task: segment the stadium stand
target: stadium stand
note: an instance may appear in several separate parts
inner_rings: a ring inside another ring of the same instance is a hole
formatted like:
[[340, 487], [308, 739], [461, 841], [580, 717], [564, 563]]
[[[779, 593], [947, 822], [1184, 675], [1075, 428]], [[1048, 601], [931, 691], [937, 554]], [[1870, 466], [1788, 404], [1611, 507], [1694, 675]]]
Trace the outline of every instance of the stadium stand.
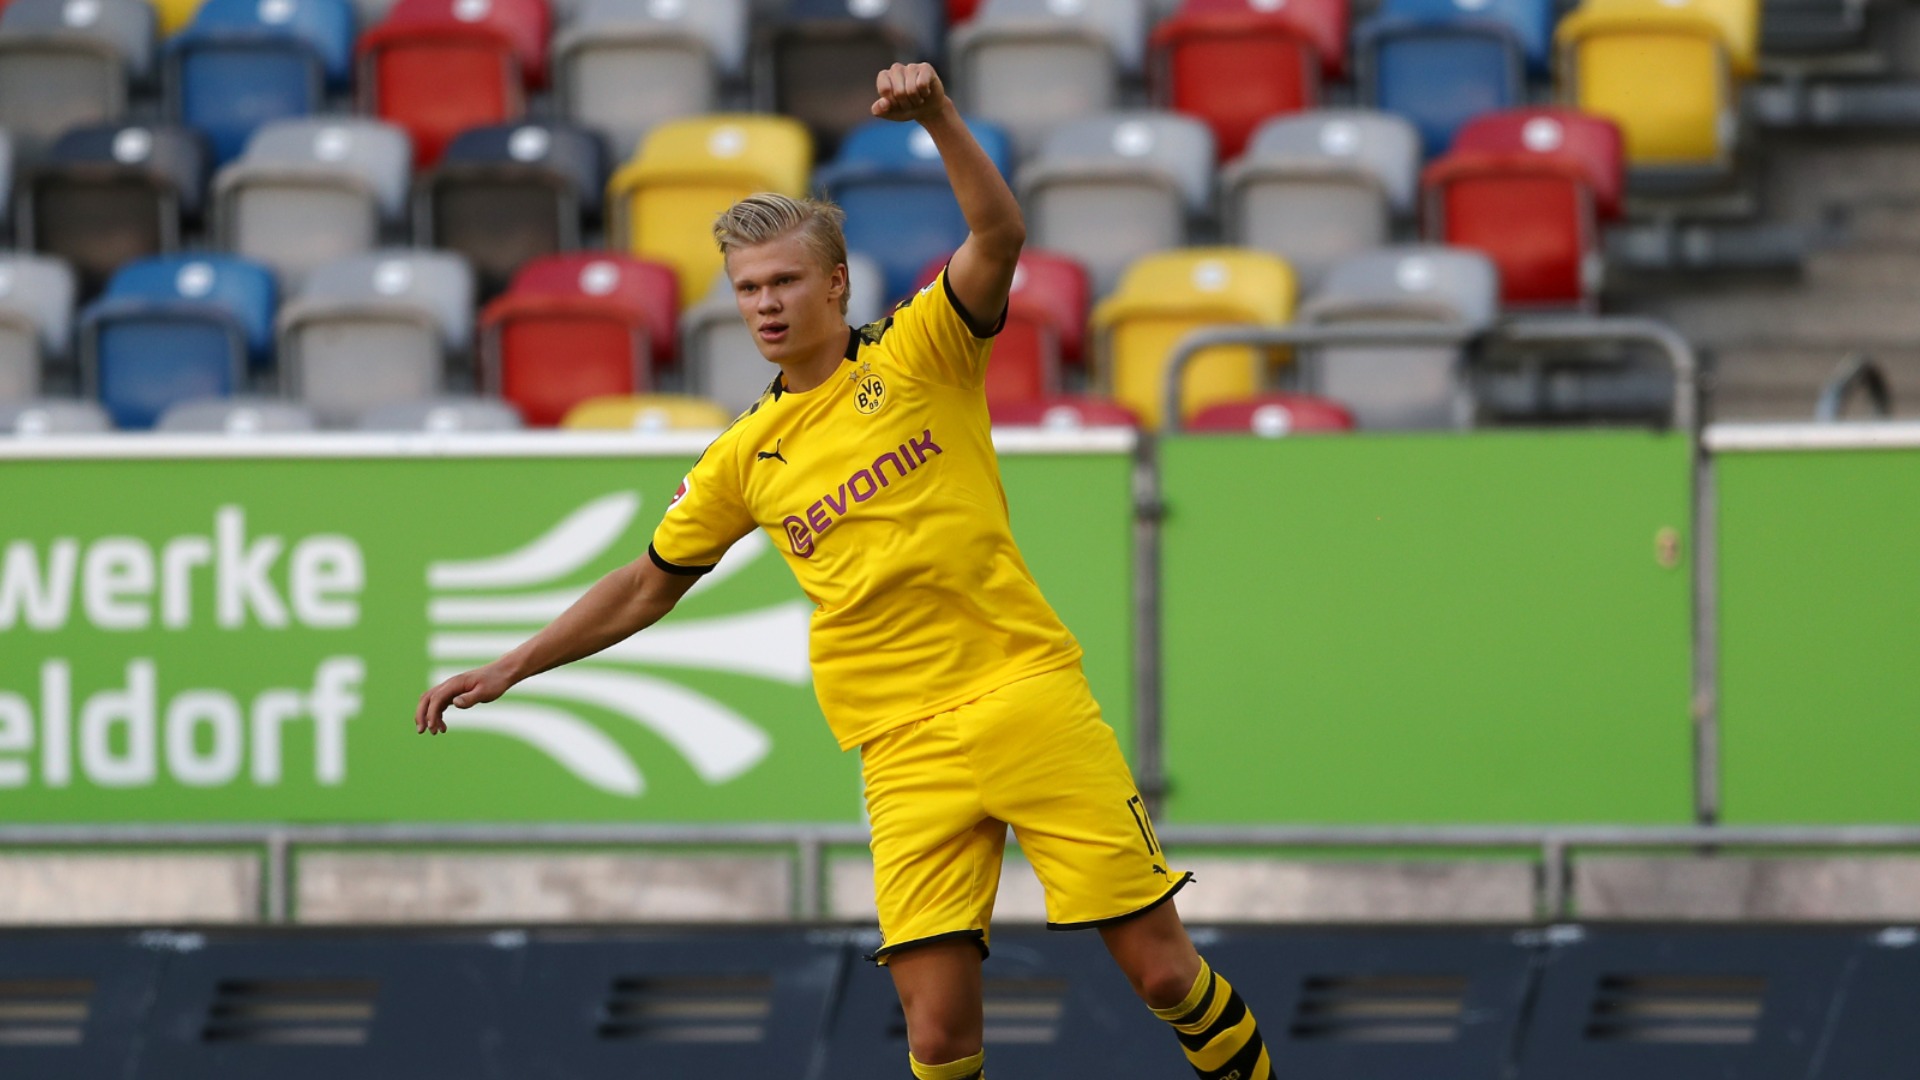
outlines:
[[[983, 385], [990, 409], [1052, 398], [1062, 392], [1066, 365], [1082, 368], [1084, 335], [1090, 301], [1087, 275], [1077, 262], [1063, 256], [1030, 249], [1023, 251], [1013, 279], [1005, 325], [996, 340]], [[947, 262], [945, 255], [924, 265], [914, 287], [930, 285]]]
[[627, 396], [608, 396], [585, 401], [571, 409], [560, 424], [564, 429], [584, 431], [631, 430], [635, 431], [716, 430], [725, 428], [735, 416], [709, 399], [681, 395], [652, 394]]
[[168, 407], [154, 426], [157, 432], [168, 434], [215, 434], [237, 436], [308, 433], [319, 429], [317, 417], [311, 409], [299, 403], [275, 398], [242, 395], [230, 398], [182, 400]]
[[804, 126], [788, 117], [743, 114], [710, 116], [665, 123], [653, 129], [633, 159], [616, 171], [608, 187], [609, 246], [673, 265], [679, 275], [682, 306], [690, 306], [704, 297], [722, 262], [711, 235], [712, 218], [743, 196], [759, 191], [775, 191], [795, 196], [805, 194], [812, 161], [811, 142]]
[[392, 403], [373, 407], [362, 416], [359, 425], [363, 430], [390, 432], [419, 432], [441, 434], [498, 432], [518, 430], [524, 426], [520, 414], [509, 404], [495, 398], [444, 396], [417, 401]]
[[70, 269], [56, 259], [22, 254], [0, 254], [0, 402], [20, 402], [42, 394], [44, 368], [54, 361], [66, 359], [69, 351], [70, 331], [77, 286]]
[[445, 248], [466, 257], [475, 268], [484, 295], [499, 293], [519, 266], [533, 259], [582, 247], [584, 223], [599, 216], [607, 169], [601, 143], [591, 132], [568, 126], [528, 123], [472, 128], [456, 136], [437, 166], [414, 182], [414, 237], [421, 246]]
[[678, 284], [673, 269], [662, 264], [602, 253], [584, 253], [535, 259], [520, 269], [508, 291], [488, 305], [479, 319], [483, 386], [517, 408], [534, 427], [556, 425], [572, 407], [591, 398], [644, 393], [654, 387], [656, 369], [671, 365], [678, 353]]
[[550, 15], [545, 0], [398, 0], [383, 20], [360, 37], [358, 94], [363, 112], [403, 127], [411, 135], [416, 168], [433, 165], [455, 135], [469, 127], [518, 119], [526, 112], [527, 93], [545, 86]]
[[1038, 151], [1048, 131], [1067, 121], [1108, 112], [1120, 107], [1125, 80], [1139, 77], [1143, 67], [1147, 18], [1144, 0], [1088, 0], [1067, 4], [1056, 0], [987, 0], [970, 22], [956, 27], [949, 41], [951, 72], [946, 84], [964, 113], [1005, 128], [1024, 155]]
[[283, 390], [312, 407], [328, 426], [346, 426], [372, 407], [433, 396], [441, 391], [453, 363], [466, 358], [473, 324], [474, 287], [471, 270], [460, 256], [445, 252], [393, 249], [342, 258], [315, 268], [277, 318], [278, 359]]
[[[685, 312], [681, 325], [688, 388], [715, 401], [733, 414], [745, 409], [758, 399], [776, 373], [774, 367], [760, 354], [722, 270], [704, 299]], [[848, 253], [849, 304], [846, 319], [856, 327], [880, 318], [890, 307], [885, 276], [875, 261], [857, 252]]]
[[14, 160], [13, 138], [4, 128], [0, 128], [0, 240], [10, 239], [13, 192]]
[[80, 435], [105, 433], [113, 430], [112, 419], [99, 404], [89, 401], [60, 398], [39, 398], [18, 402], [0, 402], [0, 433], [24, 437], [52, 435]]
[[1303, 286], [1311, 287], [1335, 259], [1393, 241], [1398, 225], [1412, 218], [1420, 158], [1419, 138], [1410, 122], [1392, 113], [1358, 109], [1322, 109], [1269, 120], [1255, 133], [1245, 154], [1221, 171], [1223, 232], [1229, 241], [1286, 258]]
[[[833, 161], [815, 171], [814, 185], [846, 212], [844, 231], [849, 250], [863, 254], [878, 263], [885, 276], [885, 296], [899, 298], [915, 287], [915, 276], [928, 259], [955, 250], [967, 237], [967, 224], [952, 191], [931, 136], [920, 126], [875, 119], [852, 130]], [[969, 120], [969, 129], [1004, 177], [1012, 178], [1014, 157], [1007, 135], [990, 125]]]
[[20, 247], [60, 257], [77, 270], [84, 293], [95, 293], [117, 266], [180, 247], [184, 218], [199, 218], [206, 174], [205, 147], [197, 134], [185, 129], [126, 123], [74, 129], [60, 136], [21, 182], [15, 219]]
[[353, 72], [354, 11], [348, 0], [207, 0], [184, 30], [169, 42], [164, 57], [165, 106], [171, 119], [202, 132], [210, 143], [216, 165], [224, 165], [242, 152], [253, 132], [268, 122], [316, 114], [325, 108], [330, 93], [347, 89]]
[[750, 30], [748, 0], [583, 0], [553, 41], [554, 88], [558, 112], [572, 122], [604, 132], [616, 157], [628, 158], [654, 124], [715, 111], [726, 87], [744, 79]]
[[910, 63], [938, 55], [942, 24], [937, 0], [788, 0], [768, 24], [756, 79], [762, 106], [805, 123], [822, 154], [830, 154], [852, 129], [872, 118], [870, 107], [875, 99], [875, 73], [895, 62]]
[[1160, 23], [1153, 32], [1152, 81], [1157, 102], [1206, 121], [1212, 129], [1221, 159], [1237, 157], [1256, 127], [1271, 116], [1313, 107], [1320, 102], [1322, 79], [1341, 79], [1346, 65], [1348, 12], [1347, 0], [1295, 0], [1280, 4], [1265, 0], [1186, 0], [1172, 17]]
[[383, 236], [398, 228], [405, 213], [411, 151], [406, 133], [392, 125], [365, 119], [330, 117], [274, 121], [256, 131], [243, 155], [217, 172], [214, 184], [214, 232], [221, 248], [271, 264], [289, 285], [322, 262], [378, 247]]
[[1183, 430], [1199, 433], [1249, 433], [1267, 438], [1279, 438], [1302, 434], [1347, 432], [1354, 429], [1355, 423], [1351, 413], [1339, 403], [1329, 399], [1300, 394], [1270, 393], [1239, 401], [1223, 402], [1204, 408], [1195, 413]]
[[118, 119], [128, 109], [129, 85], [147, 79], [155, 47], [154, 10], [142, 0], [12, 0], [0, 14], [0, 128], [9, 129], [31, 155], [66, 130], [80, 125], [106, 123]]
[[991, 422], [996, 426], [1037, 428], [1056, 431], [1072, 431], [1098, 427], [1116, 427], [1137, 428], [1141, 426], [1140, 416], [1126, 405], [1101, 397], [1078, 395], [1058, 395], [1035, 400], [989, 402]]
[[1361, 97], [1371, 105], [1401, 114], [1418, 126], [1428, 156], [1446, 151], [1460, 126], [1479, 114], [1527, 104], [1529, 76], [1547, 72], [1555, 11], [1552, 0], [1389, 0], [1358, 32], [1356, 68]]
[[1029, 240], [1034, 246], [1072, 256], [1086, 266], [1101, 294], [1114, 288], [1126, 266], [1142, 255], [1187, 244], [1195, 222], [1211, 210], [1213, 183], [1213, 137], [1205, 124], [1170, 112], [1137, 111], [1108, 114], [1063, 124], [1049, 135], [1041, 151], [1017, 173], [1017, 189], [1026, 211]]
[[[1093, 310], [1096, 370], [1114, 398], [1138, 414], [1148, 429], [1161, 424], [1161, 397], [1167, 361], [1175, 344], [1191, 330], [1215, 324], [1284, 325], [1293, 313], [1297, 285], [1285, 261], [1265, 253], [1222, 247], [1184, 249], [1148, 255], [1129, 266], [1119, 287]], [[1277, 359], [1266, 350], [1235, 346], [1205, 350], [1189, 367], [1182, 380], [1183, 418], [1208, 405], [1254, 395]]]
[[171, 405], [200, 398], [233, 396], [245, 390], [248, 372], [269, 367], [276, 293], [273, 275], [265, 267], [232, 257], [195, 255], [152, 258], [123, 266], [109, 282], [103, 297], [84, 312], [80, 325], [83, 379], [90, 390], [122, 428], [150, 428]]

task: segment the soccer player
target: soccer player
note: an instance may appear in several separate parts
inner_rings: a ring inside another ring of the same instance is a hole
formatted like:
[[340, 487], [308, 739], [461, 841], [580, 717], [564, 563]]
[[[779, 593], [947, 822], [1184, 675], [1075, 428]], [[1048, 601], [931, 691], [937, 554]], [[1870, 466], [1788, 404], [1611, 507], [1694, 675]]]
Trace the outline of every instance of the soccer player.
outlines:
[[1212, 1080], [1267, 1080], [1272, 1069], [1254, 1020], [1237, 993], [1197, 955], [1170, 899], [1189, 880], [1163, 854], [1127, 766], [1080, 669], [1080, 647], [1043, 598], [1012, 538], [982, 386], [992, 338], [1003, 324], [1025, 226], [1015, 197], [964, 125], [931, 65], [896, 65], [878, 74], [874, 116], [922, 125], [937, 146], [971, 233], [935, 281], [882, 320], [856, 329], [844, 322], [849, 290], [841, 211], [827, 204], [765, 193], [740, 200], [713, 225], [740, 312], [777, 374], [761, 398], [706, 449], [667, 510], [644, 557], [608, 575], [538, 635], [490, 665], [448, 679], [421, 698], [416, 731], [444, 732], [444, 709], [492, 701], [521, 679], [592, 654], [653, 624], [745, 534], [765, 528], [815, 604], [809, 644], [817, 696], [842, 749], [860, 748], [883, 942], [872, 958], [890, 970], [906, 1016], [912, 1073], [921, 1080], [975, 1080], [983, 1075], [981, 970], [1009, 825], [1044, 886], [1051, 928], [1096, 928], [1136, 992], [1175, 1032], [1198, 1076]]

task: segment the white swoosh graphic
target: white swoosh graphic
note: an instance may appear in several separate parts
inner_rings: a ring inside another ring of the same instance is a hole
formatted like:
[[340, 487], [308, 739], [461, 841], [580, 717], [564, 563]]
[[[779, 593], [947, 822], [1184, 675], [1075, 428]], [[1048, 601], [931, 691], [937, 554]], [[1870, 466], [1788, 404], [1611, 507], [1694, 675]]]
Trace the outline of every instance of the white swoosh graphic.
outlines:
[[[669, 665], [754, 676], [797, 685], [807, 684], [811, 673], [807, 643], [812, 604], [799, 600], [769, 608], [736, 615], [659, 624], [595, 654], [594, 659]], [[524, 633], [445, 632], [431, 635], [428, 645], [430, 659], [457, 662], [472, 661], [487, 662], [518, 647], [527, 637]]]
[[[710, 698], [662, 680], [626, 673], [573, 668], [550, 671], [530, 678], [516, 687], [516, 691], [531, 696], [593, 704], [634, 721], [673, 745], [706, 783], [717, 784], [737, 777], [757, 764], [770, 751], [771, 739], [743, 717]], [[459, 673], [451, 668], [442, 678]]]
[[477, 560], [432, 562], [428, 568], [428, 585], [433, 588], [500, 588], [531, 585], [564, 577], [598, 557], [624, 533], [641, 504], [637, 492], [616, 492], [585, 504], [527, 546], [499, 556]]
[[688, 591], [688, 595], [695, 594], [734, 575], [771, 549], [771, 544], [765, 532], [755, 530], [737, 541], [714, 569], [700, 578]]
[[449, 710], [450, 729], [494, 733], [522, 741], [544, 753], [581, 780], [613, 795], [638, 796], [645, 790], [644, 779], [627, 753], [613, 739], [588, 723], [563, 711], [529, 704], [494, 702], [459, 711]]
[[543, 624], [556, 618], [587, 591], [587, 586], [550, 592], [470, 597], [434, 597], [429, 600], [428, 619], [434, 625], [470, 625]]

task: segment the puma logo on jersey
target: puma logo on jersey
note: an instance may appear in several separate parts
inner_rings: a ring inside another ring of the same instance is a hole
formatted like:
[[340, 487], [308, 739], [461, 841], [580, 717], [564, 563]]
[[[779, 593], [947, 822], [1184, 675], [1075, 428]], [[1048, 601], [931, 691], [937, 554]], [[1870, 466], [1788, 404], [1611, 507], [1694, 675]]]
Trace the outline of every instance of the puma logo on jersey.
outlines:
[[776, 441], [776, 447], [771, 451], [761, 451], [757, 452], [757, 460], [761, 461], [772, 460], [777, 460], [784, 464], [789, 463], [780, 452], [780, 447], [783, 439]]

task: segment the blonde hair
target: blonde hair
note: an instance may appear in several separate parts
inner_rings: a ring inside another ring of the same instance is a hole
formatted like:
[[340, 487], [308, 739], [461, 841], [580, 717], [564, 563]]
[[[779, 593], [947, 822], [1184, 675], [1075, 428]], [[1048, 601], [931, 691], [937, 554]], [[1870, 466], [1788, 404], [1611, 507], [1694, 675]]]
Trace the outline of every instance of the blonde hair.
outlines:
[[[829, 273], [848, 259], [843, 231], [845, 212], [830, 202], [808, 198], [797, 199], [777, 193], [759, 193], [740, 200], [715, 219], [712, 231], [723, 258], [737, 248], [764, 244], [799, 230], [803, 244]], [[851, 290], [850, 280], [840, 302], [842, 313], [846, 313]]]

